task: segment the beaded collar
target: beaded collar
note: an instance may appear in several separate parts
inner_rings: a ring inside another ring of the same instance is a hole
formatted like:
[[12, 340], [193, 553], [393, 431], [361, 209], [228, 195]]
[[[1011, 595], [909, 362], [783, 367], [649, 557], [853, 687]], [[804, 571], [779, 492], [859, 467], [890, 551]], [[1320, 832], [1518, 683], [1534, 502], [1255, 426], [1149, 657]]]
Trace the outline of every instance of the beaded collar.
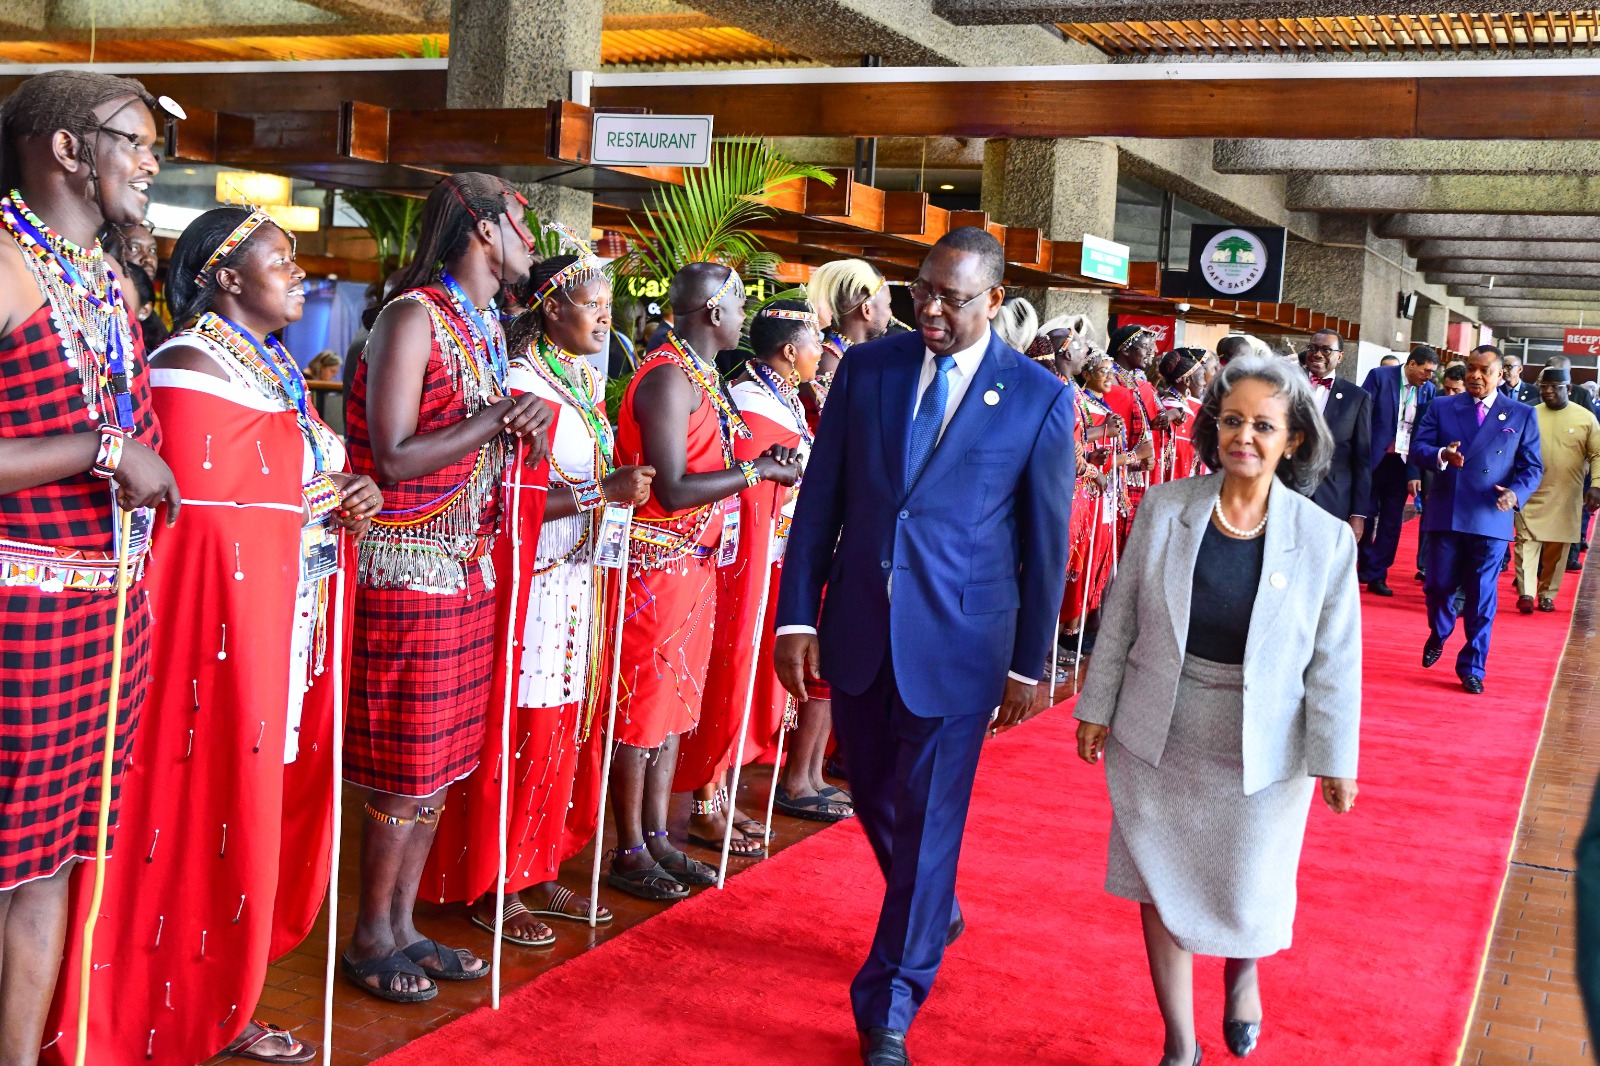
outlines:
[[781, 404], [786, 406], [795, 420], [796, 426], [803, 442], [808, 445], [812, 443], [813, 437], [808, 425], [805, 411], [797, 388], [786, 383], [769, 367], [758, 360], [752, 359], [747, 364], [755, 381], [761, 385]]
[[303, 374], [291, 355], [277, 339], [269, 335], [264, 344], [258, 342], [244, 329], [215, 312], [205, 312], [190, 330], [222, 348], [255, 380], [265, 394], [279, 397], [293, 407], [300, 430], [312, 448], [317, 472], [328, 470], [328, 464], [308, 401], [308, 391]]
[[129, 319], [120, 284], [97, 242], [89, 249], [82, 248], [54, 231], [29, 209], [16, 189], [0, 199], [0, 223], [24, 254], [24, 261], [51, 308], [51, 317], [62, 339], [68, 363], [80, 376], [86, 407], [91, 418], [100, 419], [109, 399], [117, 425], [128, 432], [135, 429], [128, 364], [134, 347]]
[[[580, 413], [596, 450], [595, 478], [603, 478], [610, 472], [615, 452], [614, 431], [603, 410], [597, 376], [586, 360], [566, 352], [540, 335], [536, 340], [528, 362], [532, 370], [554, 391], [563, 402]], [[587, 479], [571, 479], [556, 467], [552, 455], [552, 466], [570, 484]], [[574, 373], [581, 374], [583, 381], [581, 386], [573, 378]]]
[[734, 466], [733, 443], [734, 438], [748, 439], [753, 435], [726, 393], [724, 383], [714, 365], [709, 365], [674, 331], [669, 329], [666, 343], [662, 350], [705, 394], [716, 410], [726, 465]]

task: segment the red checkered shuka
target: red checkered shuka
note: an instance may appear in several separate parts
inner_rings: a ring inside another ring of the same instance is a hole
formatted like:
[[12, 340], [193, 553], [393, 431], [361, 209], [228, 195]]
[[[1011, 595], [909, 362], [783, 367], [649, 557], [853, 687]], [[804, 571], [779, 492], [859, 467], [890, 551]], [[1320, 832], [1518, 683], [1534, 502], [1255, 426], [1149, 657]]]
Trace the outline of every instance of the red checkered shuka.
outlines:
[[[0, 891], [55, 872], [68, 862], [94, 856], [115, 620], [115, 594], [109, 591], [48, 593], [22, 586], [0, 593], [0, 878]], [[0, 342], [0, 437], [20, 438], [89, 431], [99, 423], [88, 414], [79, 374], [68, 363], [47, 304]], [[85, 474], [0, 496], [0, 537], [41, 544], [108, 552], [113, 547], [112, 502], [108, 483]], [[123, 757], [138, 721], [149, 673], [149, 604], [137, 585], [129, 595], [111, 803], [113, 825]], [[137, 438], [154, 447], [160, 445], [143, 349], [136, 330], [130, 364]]]

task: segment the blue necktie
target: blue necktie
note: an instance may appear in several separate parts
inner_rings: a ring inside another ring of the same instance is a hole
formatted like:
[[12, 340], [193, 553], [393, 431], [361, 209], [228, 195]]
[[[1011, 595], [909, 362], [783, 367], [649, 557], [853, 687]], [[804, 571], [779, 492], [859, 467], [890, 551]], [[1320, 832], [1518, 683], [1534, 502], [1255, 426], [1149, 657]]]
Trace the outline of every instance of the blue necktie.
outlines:
[[951, 355], [935, 356], [936, 374], [920, 400], [911, 427], [905, 485], [907, 492], [914, 485], [936, 446], [942, 427], [949, 394], [949, 374], [955, 367], [955, 358]]

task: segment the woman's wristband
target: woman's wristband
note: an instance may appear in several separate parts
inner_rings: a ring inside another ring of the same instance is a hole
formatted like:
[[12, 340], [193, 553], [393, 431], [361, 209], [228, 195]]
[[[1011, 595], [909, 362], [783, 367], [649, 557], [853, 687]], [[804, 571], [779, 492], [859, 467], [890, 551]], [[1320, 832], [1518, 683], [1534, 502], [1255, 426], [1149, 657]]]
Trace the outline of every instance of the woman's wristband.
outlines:
[[738, 464], [738, 468], [743, 475], [748, 487], [756, 487], [764, 478], [760, 473], [755, 462], [749, 461], [743, 461]]
[[602, 485], [597, 478], [571, 485], [578, 510], [582, 512], [592, 511], [605, 506], [607, 501]]
[[303, 485], [302, 491], [309, 517], [309, 524], [320, 523], [336, 510], [342, 501], [342, 494], [339, 488], [327, 473], [317, 475]]

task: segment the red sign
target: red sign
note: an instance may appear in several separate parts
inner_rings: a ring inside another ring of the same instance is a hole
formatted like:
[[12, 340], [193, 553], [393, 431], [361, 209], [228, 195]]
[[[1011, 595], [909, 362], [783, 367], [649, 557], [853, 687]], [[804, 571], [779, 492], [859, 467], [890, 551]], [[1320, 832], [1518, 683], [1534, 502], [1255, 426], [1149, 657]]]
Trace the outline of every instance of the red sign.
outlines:
[[1600, 355], [1600, 327], [1578, 327], [1565, 329], [1563, 353], [1571, 355]]
[[1175, 348], [1174, 339], [1176, 318], [1166, 316], [1151, 316], [1119, 315], [1117, 319], [1118, 327], [1132, 325], [1144, 327], [1154, 335], [1155, 347], [1158, 354], [1165, 354]]

